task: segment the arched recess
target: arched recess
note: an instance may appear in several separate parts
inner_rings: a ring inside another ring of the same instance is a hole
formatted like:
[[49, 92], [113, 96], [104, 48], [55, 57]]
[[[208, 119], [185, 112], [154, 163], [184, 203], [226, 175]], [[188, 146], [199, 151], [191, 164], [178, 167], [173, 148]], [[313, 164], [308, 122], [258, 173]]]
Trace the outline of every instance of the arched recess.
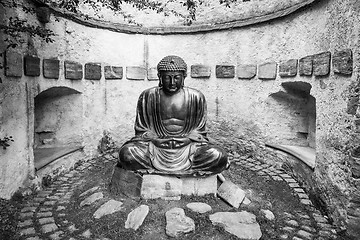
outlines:
[[36, 95], [34, 102], [34, 107], [34, 161], [35, 169], [38, 170], [50, 163], [63, 156], [82, 148], [82, 97], [81, 92], [68, 87], [52, 87]]
[[308, 82], [297, 81], [295, 82], [285, 82], [281, 84], [284, 90], [271, 94], [268, 100], [268, 120], [269, 128], [277, 142], [267, 144], [268, 146], [285, 151], [299, 158], [313, 169], [315, 166], [316, 140], [316, 99], [310, 94], [311, 86]]

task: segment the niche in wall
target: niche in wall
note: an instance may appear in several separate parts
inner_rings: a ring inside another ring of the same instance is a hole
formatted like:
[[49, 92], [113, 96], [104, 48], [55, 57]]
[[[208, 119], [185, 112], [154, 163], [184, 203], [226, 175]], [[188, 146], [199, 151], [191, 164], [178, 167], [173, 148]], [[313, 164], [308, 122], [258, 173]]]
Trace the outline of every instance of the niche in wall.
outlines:
[[316, 101], [314, 97], [310, 95], [311, 84], [299, 81], [300, 82], [285, 82], [281, 84], [285, 91], [280, 91], [270, 95], [267, 102], [267, 121], [269, 130], [276, 140], [278, 144], [292, 145], [315, 148], [316, 146], [315, 142], [316, 126]]
[[81, 148], [82, 142], [82, 135], [81, 131], [83, 122], [82, 121], [82, 97], [81, 93], [73, 89], [66, 87], [52, 87], [42, 92], [36, 96], [34, 101], [35, 105], [34, 134], [34, 156], [36, 169], [38, 169], [66, 154]]

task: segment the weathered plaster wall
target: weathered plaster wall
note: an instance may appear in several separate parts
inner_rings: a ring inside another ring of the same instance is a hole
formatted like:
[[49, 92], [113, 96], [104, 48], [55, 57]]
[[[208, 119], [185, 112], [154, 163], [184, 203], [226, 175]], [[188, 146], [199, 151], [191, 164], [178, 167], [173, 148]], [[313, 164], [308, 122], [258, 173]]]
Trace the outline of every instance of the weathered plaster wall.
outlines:
[[[27, 50], [41, 58], [55, 58], [61, 60], [59, 80], [44, 79], [42, 75], [38, 77], [24, 77], [14, 80], [6, 78], [2, 84], [7, 89], [5, 98], [0, 98], [6, 105], [2, 109], [2, 119], [5, 123], [0, 127], [1, 133], [13, 135], [17, 142], [5, 152], [0, 163], [2, 171], [3, 197], [9, 197], [25, 178], [23, 174], [29, 170], [24, 167], [31, 167], [31, 147], [34, 140], [29, 140], [28, 131], [33, 126], [32, 99], [40, 92], [52, 86], [69, 86], [82, 92], [82, 135], [86, 153], [90, 156], [96, 155], [96, 146], [106, 129], [119, 145], [133, 136], [133, 126], [137, 98], [143, 90], [158, 85], [156, 81], [136, 81], [127, 79], [125, 70], [123, 80], [105, 80], [103, 75], [100, 80], [69, 80], [64, 78], [63, 60], [77, 61], [82, 64], [92, 62], [122, 66], [136, 66], [155, 67], [158, 61], [166, 55], [173, 54], [183, 57], [189, 66], [195, 64], [203, 64], [211, 67], [211, 77], [204, 79], [186, 78], [185, 85], [201, 90], [207, 98], [208, 106], [209, 129], [216, 131], [216, 126], [224, 125], [231, 134], [231, 139], [255, 139], [260, 142], [281, 143], [282, 139], [272, 129], [271, 124], [280, 123], [281, 115], [273, 115], [270, 122], [268, 112], [270, 95], [283, 90], [280, 83], [290, 81], [303, 81], [311, 84], [311, 95], [316, 98], [316, 148], [317, 154], [313, 192], [326, 203], [329, 212], [340, 229], [346, 226], [347, 210], [350, 192], [354, 191], [347, 161], [347, 152], [354, 126], [354, 117], [346, 112], [351, 83], [357, 81], [359, 41], [359, 28], [358, 15], [360, 4], [353, 0], [318, 1], [310, 6], [284, 18], [241, 28], [222, 31], [184, 35], [149, 35], [117, 33], [105, 30], [86, 27], [62, 18], [57, 23], [53, 15], [46, 27], [56, 32], [55, 43], [47, 44], [39, 40], [34, 39], [28, 43]], [[235, 78], [224, 79], [215, 77], [215, 66], [219, 64], [259, 64], [272, 61], [278, 62], [289, 59], [296, 59], [326, 51], [332, 52], [344, 49], [352, 49], [354, 56], [354, 73], [350, 76], [335, 75], [332, 70], [328, 76], [320, 78], [312, 76], [308, 77], [299, 76], [287, 78], [277, 76], [275, 80], [265, 81], [255, 78], [251, 80], [242, 80]], [[18, 111], [12, 112], [15, 105]], [[214, 138], [222, 137], [212, 134]]]
[[[0, 194], [2, 198], [10, 198], [29, 176], [33, 171], [33, 163], [30, 158], [31, 152], [30, 148], [28, 131], [29, 129], [29, 120], [27, 117], [30, 110], [28, 107], [30, 99], [28, 97], [28, 91], [27, 78], [5, 77], [3, 69], [0, 72], [0, 137], [3, 138], [6, 136], [12, 136], [15, 142], [10, 142], [10, 146], [6, 150], [1, 148], [0, 149]], [[0, 8], [0, 21], [3, 21], [9, 17], [8, 13], [4, 9]], [[6, 49], [6, 45], [4, 41], [4, 37], [0, 37], [0, 51], [2, 54]], [[0, 62], [3, 67], [4, 65], [4, 54], [2, 55]]]

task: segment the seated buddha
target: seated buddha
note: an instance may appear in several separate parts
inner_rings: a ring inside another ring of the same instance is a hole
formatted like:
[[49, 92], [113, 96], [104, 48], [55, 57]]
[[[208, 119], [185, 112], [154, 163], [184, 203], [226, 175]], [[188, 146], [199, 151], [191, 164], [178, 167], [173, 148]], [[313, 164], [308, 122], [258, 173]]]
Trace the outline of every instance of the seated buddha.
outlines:
[[229, 163], [227, 153], [221, 148], [209, 142], [205, 128], [207, 108], [205, 98], [203, 94], [197, 90], [183, 86], [187, 71], [187, 66], [183, 59], [177, 56], [166, 56], [161, 60], [157, 66], [159, 81], [159, 86], [148, 89], [142, 92], [138, 100], [135, 125], [135, 137], [125, 143], [119, 150], [119, 160], [117, 166], [129, 170], [162, 174], [182, 176], [187, 175], [198, 176], [215, 174], [220, 172], [229, 167]]

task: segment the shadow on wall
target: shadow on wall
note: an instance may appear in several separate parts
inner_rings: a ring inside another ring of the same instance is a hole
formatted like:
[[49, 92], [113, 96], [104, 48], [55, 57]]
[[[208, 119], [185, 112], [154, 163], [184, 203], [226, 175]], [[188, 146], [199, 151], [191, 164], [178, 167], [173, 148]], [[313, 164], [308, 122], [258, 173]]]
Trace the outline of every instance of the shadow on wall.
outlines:
[[316, 148], [315, 142], [316, 128], [316, 101], [314, 97], [310, 95], [311, 84], [299, 81], [297, 82], [285, 82], [281, 84], [285, 91], [280, 91], [270, 95], [268, 101], [269, 104], [268, 109], [268, 119], [270, 131], [278, 139], [278, 143], [282, 144]]

